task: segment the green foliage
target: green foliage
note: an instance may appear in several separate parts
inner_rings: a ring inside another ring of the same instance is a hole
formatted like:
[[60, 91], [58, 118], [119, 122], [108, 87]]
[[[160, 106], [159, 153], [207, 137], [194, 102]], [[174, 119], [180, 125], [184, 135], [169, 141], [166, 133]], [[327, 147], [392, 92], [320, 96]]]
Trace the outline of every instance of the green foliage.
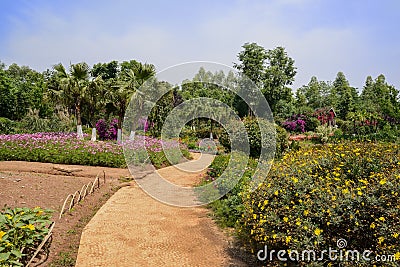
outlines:
[[[348, 242], [347, 248], [361, 251], [370, 250], [375, 254], [395, 254], [399, 257], [398, 245], [400, 236], [399, 211], [400, 200], [398, 189], [400, 185], [400, 146], [393, 144], [344, 142], [334, 145], [322, 145], [310, 146], [286, 154], [281, 161], [275, 163], [263, 183], [253, 192], [248, 190], [243, 193], [244, 209], [243, 217], [238, 225], [238, 233], [248, 247], [256, 250], [268, 245], [268, 250], [295, 249], [299, 250], [312, 249], [318, 253], [330, 247], [335, 248], [337, 240], [344, 237]], [[363, 265], [369, 267], [371, 261]]]
[[348, 113], [353, 111], [357, 108], [358, 102], [358, 94], [355, 88], [351, 87], [343, 72], [338, 72], [336, 78], [333, 83], [333, 87], [331, 91], [331, 96], [332, 104], [337, 112], [338, 117], [342, 119], [346, 119]]
[[370, 113], [381, 114], [390, 116], [395, 118], [399, 118], [399, 114], [400, 108], [398, 99], [399, 91], [392, 86], [387, 83], [384, 75], [379, 75], [374, 81], [371, 76], [367, 76], [366, 82], [360, 97], [362, 101], [362, 106], [364, 110]]
[[[306, 106], [310, 108], [312, 111], [319, 108], [327, 107], [332, 105], [329, 98], [332, 88], [332, 87], [328, 82], [322, 81], [318, 81], [317, 77], [313, 76], [308, 84], [303, 86], [297, 90], [296, 95], [297, 100], [298, 104], [298, 108], [302, 108]], [[304, 114], [304, 110], [297, 111]]]
[[15, 128], [15, 123], [11, 120], [7, 118], [0, 117], [0, 134], [10, 134], [15, 132], [14, 126]]
[[308, 115], [304, 118], [306, 118], [305, 123], [306, 121], [305, 130], [308, 131], [314, 131], [317, 127], [321, 125], [321, 122], [315, 117], [313, 117], [309, 115]]
[[[267, 133], [264, 139], [262, 141], [259, 125], [259, 121], [254, 118], [247, 117], [243, 119], [243, 123], [247, 134], [250, 147], [250, 156], [255, 157], [259, 157], [262, 148], [270, 151], [272, 145], [275, 145], [275, 157], [279, 158], [288, 147], [288, 133], [281, 127], [273, 124], [269, 122], [260, 121], [265, 132]], [[223, 131], [220, 136], [219, 139], [220, 144], [225, 147], [225, 149], [229, 151], [231, 148], [230, 138], [227, 132]], [[240, 138], [233, 135], [238, 134], [238, 132], [234, 132], [230, 134], [234, 137], [231, 138]]]
[[29, 109], [35, 109], [40, 111], [41, 115], [45, 115], [48, 114], [50, 104], [45, 94], [46, 88], [43, 75], [25, 66], [21, 67], [15, 64], [9, 66], [7, 70], [0, 70], [0, 117], [5, 117], [14, 120], [19, 120], [25, 116]]
[[276, 145], [275, 158], [280, 159], [289, 147], [289, 134], [284, 128], [279, 126], [280, 125], [275, 125], [276, 133]]
[[344, 133], [345, 132], [349, 133], [353, 131], [354, 127], [353, 128], [353, 123], [350, 121], [343, 120], [339, 118], [337, 118], [336, 120], [335, 118], [336, 124], [340, 130], [341, 129]]
[[[288, 56], [284, 48], [282, 47], [277, 47], [274, 49], [268, 51], [255, 43], [246, 43], [242, 46], [243, 50], [237, 55], [240, 63], [233, 66], [254, 83], [263, 93], [273, 113], [279, 113], [277, 106], [279, 101], [288, 102], [292, 102], [292, 90], [286, 86], [289, 85], [294, 81], [294, 77], [296, 74], [296, 68], [294, 65], [294, 60]], [[251, 115], [249, 112], [247, 115]]]
[[316, 128], [316, 135], [319, 140], [321, 143], [325, 143], [328, 142], [329, 137], [333, 134], [334, 130], [334, 128], [330, 126], [326, 125], [321, 125]]
[[[241, 193], [248, 184], [253, 174], [255, 168], [257, 164], [257, 161], [253, 159], [249, 159], [248, 164], [246, 170], [244, 174], [234, 188], [222, 198], [211, 203], [210, 206], [213, 210], [216, 221], [223, 227], [235, 227], [237, 220], [241, 218], [243, 210], [243, 204], [241, 196]], [[209, 169], [205, 178], [204, 183], [207, 183], [218, 179], [225, 170], [227, 166], [230, 159], [230, 155], [220, 155], [216, 156]]]
[[51, 210], [44, 210], [39, 207], [33, 209], [27, 208], [17, 208], [11, 209], [7, 208], [0, 213], [0, 266], [24, 266], [35, 251], [37, 247], [48, 233], [48, 227], [50, 224]]
[[49, 132], [69, 132], [74, 130], [74, 125], [73, 121], [69, 118], [61, 114], [53, 114], [48, 118], [41, 118], [37, 111], [30, 111], [18, 124], [18, 132], [25, 133]]
[[110, 153], [102, 152], [98, 153], [94, 156], [84, 149], [65, 150], [66, 148], [50, 146], [47, 146], [46, 149], [33, 149], [18, 147], [13, 148], [5, 147], [0, 147], [0, 159], [7, 161], [20, 161], [43, 162], [62, 164], [97, 166], [112, 167], [120, 168], [126, 166], [123, 154], [117, 155]]

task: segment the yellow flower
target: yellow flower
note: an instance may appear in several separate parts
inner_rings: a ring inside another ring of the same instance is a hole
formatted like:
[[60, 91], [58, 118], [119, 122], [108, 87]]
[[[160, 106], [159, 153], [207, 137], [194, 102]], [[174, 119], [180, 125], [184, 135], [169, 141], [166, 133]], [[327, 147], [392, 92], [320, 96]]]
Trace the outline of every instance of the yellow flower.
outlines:
[[394, 238], [398, 238], [399, 234], [400, 233], [393, 233], [392, 235]]
[[383, 242], [385, 238], [383, 237], [379, 237], [378, 240], [378, 244], [381, 244]]
[[296, 223], [297, 226], [300, 226], [301, 224], [300, 220], [299, 222], [298, 220]]
[[379, 220], [384, 222], [385, 220], [385, 218], [384, 217], [380, 217]]
[[396, 261], [400, 260], [400, 252], [399, 252], [395, 253], [394, 257], [395, 255], [395, 259]]
[[356, 193], [361, 196], [363, 194], [361, 193], [363, 192], [359, 191]]
[[332, 196], [332, 201], [334, 201], [338, 198], [336, 196]]
[[303, 214], [306, 216], [310, 213], [309, 212], [308, 210], [304, 210]]
[[371, 223], [370, 228], [373, 229], [376, 227], [375, 223]]
[[288, 222], [288, 217], [284, 217], [283, 220], [284, 222]]
[[0, 241], [2, 238], [6, 233], [7, 232], [1, 231], [0, 232]]
[[29, 225], [25, 225], [20, 228], [26, 228], [31, 230], [31, 231], [35, 230], [35, 226], [31, 224], [27, 224]]
[[297, 183], [298, 181], [298, 179], [294, 177], [292, 179], [294, 183]]
[[368, 185], [368, 181], [367, 181], [363, 179], [359, 179], [358, 181], [366, 185]]
[[287, 244], [288, 243], [291, 241], [291, 236], [287, 236], [285, 240]]
[[380, 179], [380, 183], [379, 181], [380, 185], [382, 185], [386, 184], [386, 181], [387, 183], [386, 179], [382, 179], [381, 181]]
[[277, 235], [275, 234], [273, 234], [272, 237], [274, 239], [276, 239]]
[[278, 196], [279, 192], [277, 189], [274, 193], [275, 196]]
[[319, 236], [319, 235], [324, 231], [318, 228], [316, 228], [314, 232], [315, 235]]
[[10, 214], [6, 214], [6, 217], [10, 220], [13, 218]]
[[344, 194], [348, 194], [349, 192], [350, 191], [346, 188], [347, 189], [343, 189], [342, 192]]

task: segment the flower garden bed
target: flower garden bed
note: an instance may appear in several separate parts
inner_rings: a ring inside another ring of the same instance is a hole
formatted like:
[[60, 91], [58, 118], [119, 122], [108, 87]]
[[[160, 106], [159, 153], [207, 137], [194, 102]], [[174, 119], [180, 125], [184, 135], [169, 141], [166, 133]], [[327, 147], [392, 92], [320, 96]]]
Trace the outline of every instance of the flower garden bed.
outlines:
[[[36, 133], [34, 134], [26, 134], [0, 135], [0, 160], [29, 161], [81, 165], [112, 167], [120, 168], [126, 166], [126, 164], [123, 152], [123, 147], [134, 149], [143, 150], [143, 155], [148, 155], [156, 168], [167, 166], [171, 164], [164, 155], [163, 149], [170, 149], [179, 145], [178, 143], [171, 141], [166, 142], [155, 138], [144, 136], [136, 136], [135, 141], [128, 141], [128, 143], [121, 144], [111, 141], [102, 141], [94, 142], [87, 140], [88, 136], [81, 140], [77, 138], [75, 133]], [[189, 157], [187, 150], [183, 149], [182, 151], [184, 155]]]
[[[337, 144], [319, 145], [309, 146], [285, 155], [282, 160], [275, 163], [265, 180], [254, 192], [246, 191], [242, 192], [243, 206], [243, 214], [237, 225], [238, 232], [247, 246], [255, 252], [267, 246], [269, 250], [299, 250], [314, 250], [319, 255], [324, 249], [337, 248], [337, 242], [343, 239], [347, 241], [347, 249], [361, 251], [370, 250], [372, 259], [375, 255], [393, 255], [398, 261], [400, 257], [399, 243], [400, 233], [399, 219], [400, 215], [400, 146], [395, 144], [345, 142]], [[369, 266], [372, 262], [364, 262], [364, 266]]]

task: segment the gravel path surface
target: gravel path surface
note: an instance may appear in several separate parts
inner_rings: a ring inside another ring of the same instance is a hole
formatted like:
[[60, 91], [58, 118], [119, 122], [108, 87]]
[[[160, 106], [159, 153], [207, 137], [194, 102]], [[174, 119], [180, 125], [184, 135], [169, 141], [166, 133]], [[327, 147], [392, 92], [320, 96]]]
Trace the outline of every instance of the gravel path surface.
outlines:
[[[208, 216], [208, 210], [203, 207], [182, 208], [164, 204], [147, 195], [134, 181], [130, 186], [124, 187], [114, 194], [89, 222], [82, 233], [76, 265], [77, 267], [92, 266], [175, 266], [229, 266], [231, 261], [226, 251], [228, 247], [228, 239]], [[196, 184], [199, 180], [199, 176], [206, 170], [198, 167], [212, 161], [212, 156], [204, 155], [198, 159], [193, 161], [197, 172], [186, 172], [172, 166], [159, 170], [158, 173], [173, 183], [185, 186]], [[188, 162], [183, 166], [187, 169]]]

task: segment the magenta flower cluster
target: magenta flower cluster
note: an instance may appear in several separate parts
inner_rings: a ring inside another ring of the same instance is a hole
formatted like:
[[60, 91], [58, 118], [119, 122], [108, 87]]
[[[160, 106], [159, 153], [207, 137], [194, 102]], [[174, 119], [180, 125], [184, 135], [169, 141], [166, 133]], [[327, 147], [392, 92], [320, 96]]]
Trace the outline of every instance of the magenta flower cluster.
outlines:
[[139, 126], [143, 126], [144, 133], [145, 132], [147, 132], [150, 128], [154, 126], [154, 123], [150, 122], [149, 121], [149, 120], [145, 118], [141, 118], [140, 120], [139, 118], [138, 124], [139, 122]]
[[116, 118], [114, 119], [113, 119], [109, 122], [103, 119], [98, 120], [96, 124], [96, 129], [100, 140], [116, 140], [117, 138], [118, 119]]
[[306, 124], [306, 119], [307, 119], [304, 115], [298, 114], [300, 115], [294, 115], [282, 123], [282, 126], [287, 130], [293, 132], [305, 132]]
[[178, 141], [165, 141], [150, 137], [137, 135], [133, 141], [125, 141], [119, 144], [115, 142], [107, 142], [105, 141], [93, 142], [88, 139], [90, 135], [84, 134], [85, 139], [78, 139], [76, 133], [36, 133], [34, 134], [26, 134], [0, 135], [0, 147], [12, 149], [17, 147], [32, 150], [34, 149], [57, 150], [61, 153], [71, 153], [78, 150], [82, 152], [86, 152], [94, 155], [98, 153], [109, 153], [117, 155], [122, 155], [124, 146], [127, 149], [145, 149], [150, 152], [159, 152], [163, 150], [180, 147]]

